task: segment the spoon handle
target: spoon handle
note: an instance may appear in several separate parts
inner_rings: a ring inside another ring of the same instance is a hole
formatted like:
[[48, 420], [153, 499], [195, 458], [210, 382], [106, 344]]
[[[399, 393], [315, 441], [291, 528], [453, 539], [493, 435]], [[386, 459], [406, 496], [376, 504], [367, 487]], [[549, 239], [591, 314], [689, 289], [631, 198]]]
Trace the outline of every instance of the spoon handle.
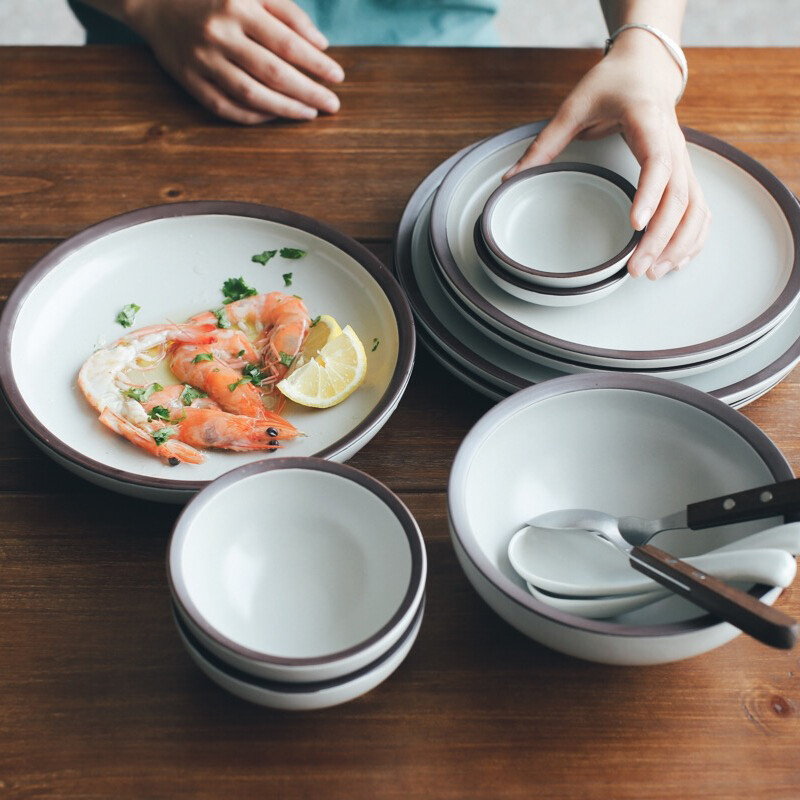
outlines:
[[693, 603], [738, 628], [743, 632], [768, 645], [783, 649], [791, 649], [798, 640], [798, 624], [796, 620], [779, 610], [760, 602], [757, 598], [731, 586], [697, 569], [653, 545], [633, 547], [629, 554], [632, 567], [646, 575]]
[[751, 489], [691, 504], [686, 509], [688, 527], [695, 530], [721, 525], [748, 521], [800, 512], [800, 479], [789, 480]]

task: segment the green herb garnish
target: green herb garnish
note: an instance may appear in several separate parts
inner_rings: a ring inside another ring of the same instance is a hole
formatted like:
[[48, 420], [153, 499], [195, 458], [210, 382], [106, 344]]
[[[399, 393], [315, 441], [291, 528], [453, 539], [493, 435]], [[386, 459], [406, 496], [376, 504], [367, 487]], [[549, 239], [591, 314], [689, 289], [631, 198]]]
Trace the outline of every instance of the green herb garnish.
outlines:
[[288, 367], [292, 365], [296, 357], [288, 354], [283, 351], [280, 351], [279, 358], [281, 364]]
[[215, 316], [217, 320], [217, 327], [223, 329], [227, 329], [231, 328], [231, 324], [227, 317], [224, 307], [217, 309], [212, 309], [212, 312]]
[[235, 382], [228, 385], [229, 391], [232, 392], [241, 385], [253, 382], [251, 376], [243, 376], [242, 378]]
[[315, 327], [319, 322], [321, 318], [321, 315], [319, 315], [310, 321], [310, 327]]
[[257, 294], [257, 289], [247, 286], [242, 277], [237, 278], [229, 278], [223, 283], [222, 292], [226, 299], [222, 302], [226, 304]]
[[165, 421], [169, 421], [170, 417], [170, 411], [166, 407], [159, 405], [155, 405], [148, 413], [148, 419], [151, 420], [160, 419]]
[[242, 358], [245, 354], [245, 350], [243, 349], [237, 353], [237, 357], [240, 358]]
[[205, 361], [213, 361], [213, 354], [209, 353], [200, 353], [192, 359], [192, 363], [196, 364]]
[[155, 442], [158, 446], [162, 445], [176, 433], [175, 429], [168, 426], [165, 426], [153, 432], [152, 435]]
[[272, 250], [270, 251], [263, 251], [262, 253], [253, 255], [252, 257], [252, 261], [264, 265], [277, 254], [277, 250]]
[[377, 348], [379, 346], [380, 342], [378, 338], [373, 338], [373, 345], [371, 351], [374, 352]]
[[284, 281], [284, 285], [287, 287], [292, 285], [292, 273], [290, 272], [288, 273], [283, 273], [282, 277]]
[[184, 406], [189, 406], [196, 399], [207, 397], [207, 393], [197, 389], [190, 385], [186, 384], [180, 396], [180, 400]]
[[280, 257], [286, 259], [290, 259], [294, 260], [302, 258], [305, 256], [307, 251], [299, 249], [286, 247], [280, 249]]
[[154, 392], [162, 391], [163, 387], [158, 383], [154, 382], [147, 387], [135, 388], [123, 391], [123, 394], [139, 402], [143, 402], [149, 398]]
[[141, 306], [131, 303], [124, 306], [116, 316], [116, 322], [125, 327], [132, 327], [136, 313], [140, 310]]
[[249, 378], [253, 384], [259, 385], [269, 377], [269, 373], [259, 368], [257, 364], [247, 363], [242, 371], [244, 376], [249, 377]]

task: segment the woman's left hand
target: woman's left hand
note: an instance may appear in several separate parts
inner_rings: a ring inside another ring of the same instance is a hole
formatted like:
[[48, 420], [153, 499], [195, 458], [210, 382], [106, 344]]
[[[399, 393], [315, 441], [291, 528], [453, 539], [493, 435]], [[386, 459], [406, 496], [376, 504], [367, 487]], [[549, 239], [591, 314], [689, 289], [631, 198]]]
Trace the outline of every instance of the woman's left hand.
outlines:
[[660, 41], [646, 31], [633, 29], [623, 33], [607, 56], [583, 77], [522, 157], [503, 178], [508, 177], [523, 169], [549, 163], [575, 138], [598, 138], [617, 132], [621, 133], [641, 167], [639, 183], [631, 210], [631, 223], [636, 230], [648, 228], [627, 265], [632, 276], [644, 275], [655, 280], [674, 269], [681, 269], [702, 249], [711, 218], [702, 190], [692, 168], [685, 140], [676, 117], [674, 101], [680, 88], [680, 71]]

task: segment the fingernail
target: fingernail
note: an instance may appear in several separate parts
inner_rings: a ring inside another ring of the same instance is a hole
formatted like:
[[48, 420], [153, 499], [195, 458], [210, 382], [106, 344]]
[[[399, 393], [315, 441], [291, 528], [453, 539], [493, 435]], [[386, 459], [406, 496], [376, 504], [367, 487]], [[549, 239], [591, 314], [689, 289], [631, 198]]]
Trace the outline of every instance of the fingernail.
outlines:
[[679, 262], [678, 263], [675, 268], [676, 270], [680, 270], [682, 269], [689, 263], [690, 259], [689, 257], [686, 257]]
[[326, 49], [329, 47], [329, 43], [326, 37], [317, 29], [312, 27], [307, 30], [306, 37], [316, 46], [321, 49]]
[[321, 104], [324, 110], [330, 113], [335, 113], [339, 110], [340, 106], [340, 101], [336, 95], [331, 95], [324, 98]]
[[511, 168], [503, 175], [501, 180], [506, 180], [514, 176], [519, 170], [519, 165], [517, 164]]
[[345, 74], [343, 70], [339, 65], [335, 65], [330, 68], [327, 74], [328, 78], [331, 82], [339, 83], [343, 81], [345, 77]]
[[300, 110], [301, 117], [307, 119], [314, 119], [318, 116], [318, 112], [316, 109], [308, 107], [302, 107]]
[[645, 273], [649, 269], [653, 262], [652, 256], [644, 255], [640, 259], [636, 260], [631, 264], [629, 264], [629, 272], [634, 277], [639, 277]]
[[654, 279], [658, 279], [662, 277], [673, 269], [673, 265], [671, 261], [665, 260], [658, 263], [652, 267], [652, 272]]
[[643, 229], [651, 219], [653, 211], [650, 207], [645, 207], [637, 212], [635, 216], [635, 226], [637, 230]]

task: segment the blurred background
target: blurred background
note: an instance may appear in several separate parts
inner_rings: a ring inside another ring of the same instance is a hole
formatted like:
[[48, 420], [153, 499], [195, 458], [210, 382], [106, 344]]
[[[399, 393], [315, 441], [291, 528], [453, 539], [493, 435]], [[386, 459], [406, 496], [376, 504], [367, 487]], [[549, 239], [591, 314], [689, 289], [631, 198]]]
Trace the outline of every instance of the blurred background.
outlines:
[[[689, 0], [683, 32], [683, 45], [690, 46], [800, 46], [800, 1], [791, 0]], [[597, 47], [601, 45], [606, 31], [597, 0], [504, 0], [497, 26], [506, 45], [523, 46], [576, 47]], [[3, 0], [0, 4], [0, 44], [83, 44], [82, 31], [69, 10], [65, 0]]]

